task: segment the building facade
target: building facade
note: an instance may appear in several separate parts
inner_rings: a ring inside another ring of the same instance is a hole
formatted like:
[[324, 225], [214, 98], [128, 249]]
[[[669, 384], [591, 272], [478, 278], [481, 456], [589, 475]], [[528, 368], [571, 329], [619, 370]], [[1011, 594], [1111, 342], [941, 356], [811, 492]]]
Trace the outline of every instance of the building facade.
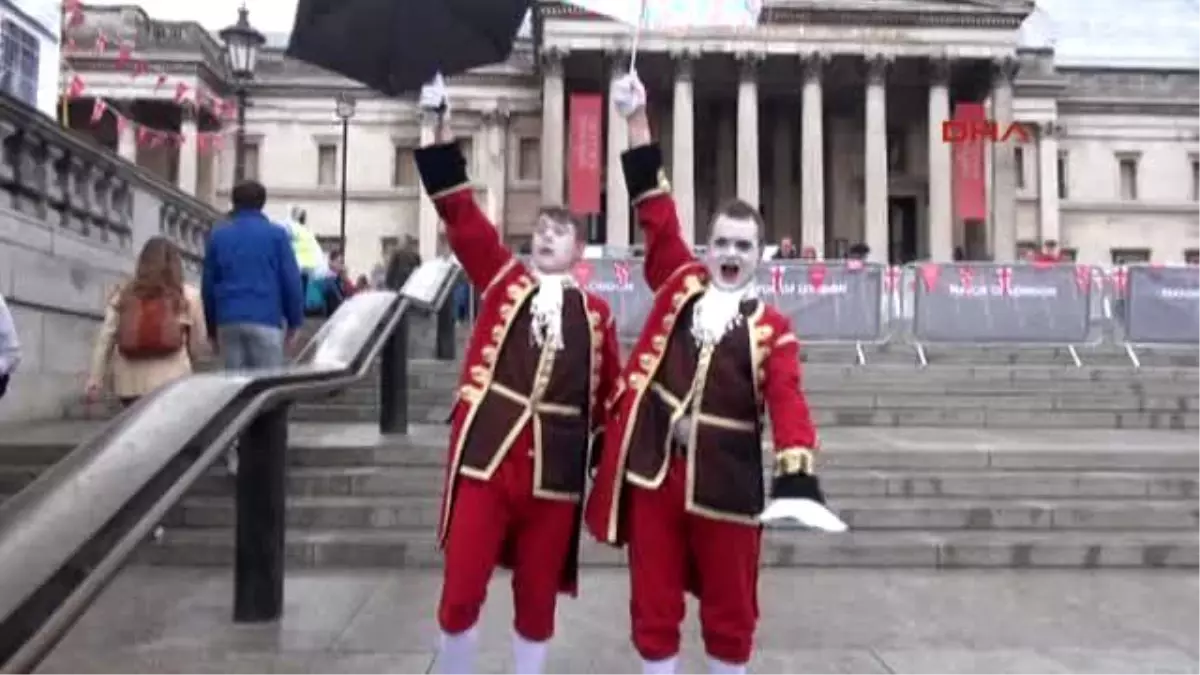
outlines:
[[[1070, 30], [1088, 17], [1056, 14], [1051, 22], [1028, 0], [857, 0], [832, 4], [815, 0], [773, 0], [755, 30], [700, 29], [642, 34], [637, 59], [688, 237], [703, 243], [709, 217], [721, 200], [736, 196], [757, 204], [767, 218], [770, 239], [791, 238], [832, 258], [861, 241], [877, 261], [948, 260], [959, 250], [972, 258], [1014, 259], [1022, 248], [1053, 239], [1083, 262], [1099, 264], [1144, 259], [1178, 263], [1195, 256], [1200, 240], [1197, 212], [1200, 187], [1200, 82], [1194, 50], [1169, 58], [1081, 58], [1087, 47], [1103, 53], [1105, 37], [1089, 40]], [[247, 172], [267, 184], [276, 216], [293, 203], [307, 208], [310, 226], [333, 247], [339, 234], [342, 153], [347, 153], [347, 260], [354, 273], [366, 273], [407, 236], [416, 237], [426, 257], [442, 250], [438, 218], [420, 192], [411, 153], [433, 130], [410, 100], [385, 99], [312, 66], [283, 58], [281, 45], [264, 54], [249, 98]], [[627, 67], [632, 38], [629, 28], [558, 2], [541, 2], [509, 61], [450, 79], [454, 127], [466, 148], [479, 197], [510, 243], [526, 241], [538, 204], [564, 201], [568, 190], [569, 101], [574, 94], [602, 94]], [[125, 31], [151, 61], [221, 96], [231, 93], [215, 39], [196, 24], [157, 22], [134, 7], [89, 9], [78, 43], [94, 25]], [[955, 215], [953, 148], [943, 140], [942, 126], [960, 102], [981, 102], [1000, 125], [1016, 120], [1032, 132], [1028, 142], [991, 144], [986, 157], [987, 218], [965, 222]], [[96, 139], [218, 205], [227, 198], [232, 171], [232, 137], [219, 149], [129, 147], [110, 130], [87, 129]], [[71, 58], [99, 93], [171, 128], [230, 131], [228, 123], [173, 104], [171, 91], [135, 90], [107, 54]], [[627, 141], [621, 120], [608, 110], [602, 123], [602, 210], [592, 220], [598, 241], [617, 248], [639, 244], [617, 160]], [[1150, 31], [1195, 27], [1195, 5], [1187, 0], [1152, 0], [1183, 11]], [[344, 91], [358, 100], [344, 149], [334, 99]]]

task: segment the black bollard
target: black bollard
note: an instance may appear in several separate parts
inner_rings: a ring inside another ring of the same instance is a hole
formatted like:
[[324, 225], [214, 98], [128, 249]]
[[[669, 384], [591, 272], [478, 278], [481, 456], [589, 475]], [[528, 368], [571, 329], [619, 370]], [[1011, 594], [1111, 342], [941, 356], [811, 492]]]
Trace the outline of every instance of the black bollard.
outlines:
[[406, 311], [384, 346], [380, 363], [380, 400], [379, 423], [381, 433], [390, 434], [403, 434], [408, 432], [408, 322], [409, 312]]
[[452, 298], [446, 298], [436, 316], [436, 359], [444, 361], [453, 361], [455, 357], [456, 335], [456, 323], [455, 308]]
[[238, 448], [239, 462], [236, 489], [236, 535], [234, 621], [238, 623], [262, 623], [276, 621], [281, 617], [283, 606], [286, 494], [286, 459], [288, 440], [288, 405], [282, 404], [273, 409], [262, 412], [245, 431]]

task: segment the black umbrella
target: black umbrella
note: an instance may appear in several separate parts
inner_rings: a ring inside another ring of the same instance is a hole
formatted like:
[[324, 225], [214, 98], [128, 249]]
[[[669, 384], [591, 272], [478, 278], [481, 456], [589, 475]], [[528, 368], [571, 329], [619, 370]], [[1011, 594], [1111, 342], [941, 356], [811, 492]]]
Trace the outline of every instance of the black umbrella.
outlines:
[[299, 0], [287, 55], [352, 79], [388, 95], [396, 95], [417, 90], [438, 72], [448, 75], [460, 73], [472, 68], [504, 61], [510, 55], [515, 36], [531, 4], [531, 0]]

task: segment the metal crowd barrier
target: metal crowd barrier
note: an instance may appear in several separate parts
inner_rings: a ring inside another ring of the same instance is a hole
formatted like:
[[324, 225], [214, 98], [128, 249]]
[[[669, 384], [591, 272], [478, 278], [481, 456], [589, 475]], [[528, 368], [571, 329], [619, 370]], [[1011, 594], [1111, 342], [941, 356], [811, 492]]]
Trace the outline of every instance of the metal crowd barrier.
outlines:
[[[1200, 338], [1197, 266], [1136, 265], [1110, 272], [1085, 264], [916, 263], [898, 268], [854, 261], [817, 261], [781, 260], [763, 262], [756, 281], [758, 294], [789, 316], [798, 337], [806, 344], [852, 345], [859, 365], [867, 363], [864, 347], [900, 340], [913, 346], [921, 366], [928, 365], [927, 347], [939, 345], [1002, 346], [1021, 348], [1064, 347], [1077, 367], [1083, 366], [1078, 349], [1106, 343], [1123, 344], [1135, 368], [1140, 365], [1135, 349], [1140, 346], [1171, 347], [1195, 346]], [[585, 260], [576, 271], [580, 283], [610, 302], [621, 337], [628, 342], [640, 331], [653, 299], [643, 279], [643, 260], [629, 257], [596, 257]], [[1122, 338], [1109, 333], [1107, 323], [1123, 332]]]

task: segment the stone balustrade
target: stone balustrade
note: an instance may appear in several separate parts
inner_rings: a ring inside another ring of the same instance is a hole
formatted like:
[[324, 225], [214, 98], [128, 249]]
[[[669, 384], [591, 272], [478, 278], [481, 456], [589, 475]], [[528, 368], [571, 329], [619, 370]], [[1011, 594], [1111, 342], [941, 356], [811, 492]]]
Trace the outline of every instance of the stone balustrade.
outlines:
[[197, 278], [208, 232], [220, 214], [210, 206], [180, 192], [177, 188], [81, 137], [62, 129], [55, 121], [3, 94], [0, 98], [0, 289], [13, 313], [23, 346], [22, 364], [0, 408], [0, 421], [59, 418], [68, 405], [77, 402], [82, 390], [93, 340], [103, 315], [104, 304], [116, 285], [129, 275], [142, 245], [154, 235], [167, 236], [183, 250], [189, 275]]

